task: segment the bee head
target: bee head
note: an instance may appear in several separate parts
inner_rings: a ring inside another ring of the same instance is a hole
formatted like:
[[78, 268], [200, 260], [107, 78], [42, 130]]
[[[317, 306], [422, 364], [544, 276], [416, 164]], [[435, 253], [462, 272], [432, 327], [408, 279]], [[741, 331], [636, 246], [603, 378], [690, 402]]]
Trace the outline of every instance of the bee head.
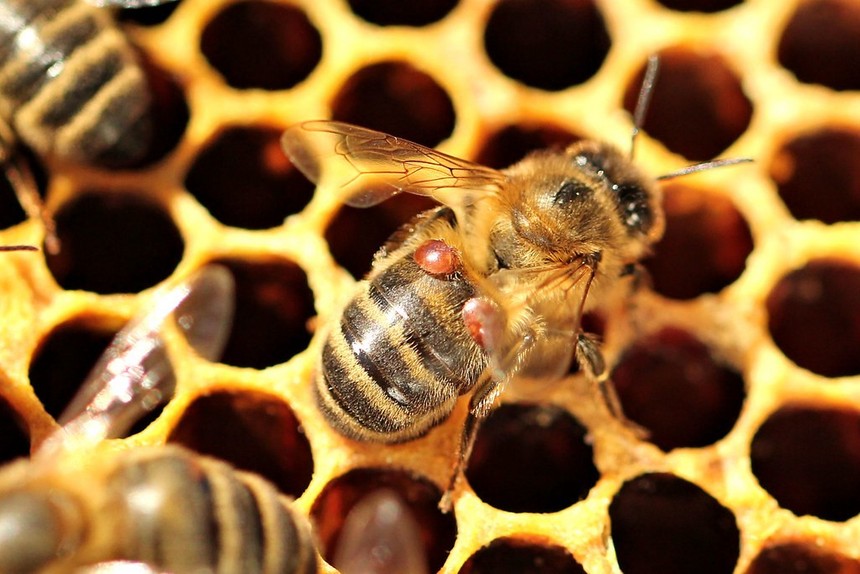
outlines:
[[611, 251], [627, 261], [641, 257], [662, 234], [663, 218], [657, 190], [653, 182], [637, 169], [626, 156], [611, 146], [591, 141], [584, 141], [574, 144], [562, 152], [542, 151], [529, 157], [510, 169], [512, 189], [509, 195], [511, 218], [510, 227], [502, 225], [495, 242], [497, 249], [500, 261], [510, 266], [529, 265], [524, 261], [507, 261], [530, 247], [535, 254], [534, 259], [564, 260], [581, 255]]
[[662, 232], [662, 213], [659, 203], [659, 197], [652, 179], [641, 172], [629, 157], [610, 145], [593, 141], [582, 141], [571, 146], [566, 153], [576, 168], [581, 171], [592, 184], [609, 198], [616, 214], [628, 235], [632, 237], [657, 238]]

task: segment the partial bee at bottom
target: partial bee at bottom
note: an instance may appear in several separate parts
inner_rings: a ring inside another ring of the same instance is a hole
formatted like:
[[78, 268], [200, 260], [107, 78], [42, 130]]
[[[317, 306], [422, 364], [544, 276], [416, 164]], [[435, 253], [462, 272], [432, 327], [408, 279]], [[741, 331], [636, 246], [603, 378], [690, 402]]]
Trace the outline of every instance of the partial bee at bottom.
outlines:
[[34, 474], [27, 460], [4, 470], [0, 482], [0, 524], [13, 528], [0, 528], [0, 571], [5, 573], [66, 572], [107, 561], [124, 560], [139, 562], [176, 574], [189, 572], [310, 574], [316, 572], [316, 552], [307, 522], [269, 482], [253, 474], [237, 471], [227, 464], [177, 446], [140, 447], [122, 453], [102, 453], [81, 460], [53, 466], [49, 471]]
[[317, 571], [317, 554], [308, 522], [269, 481], [181, 447], [172, 445], [132, 448], [118, 452], [103, 440], [123, 435], [141, 415], [172, 395], [175, 382], [163, 336], [163, 326], [172, 315], [192, 350], [207, 360], [219, 357], [229, 332], [233, 310], [233, 279], [225, 269], [212, 265], [172, 289], [155, 293], [151, 304], [115, 338], [59, 421], [59, 428], [42, 441], [32, 458], [0, 468], [0, 572], [7, 574], [118, 571], [231, 574], [309, 574]]

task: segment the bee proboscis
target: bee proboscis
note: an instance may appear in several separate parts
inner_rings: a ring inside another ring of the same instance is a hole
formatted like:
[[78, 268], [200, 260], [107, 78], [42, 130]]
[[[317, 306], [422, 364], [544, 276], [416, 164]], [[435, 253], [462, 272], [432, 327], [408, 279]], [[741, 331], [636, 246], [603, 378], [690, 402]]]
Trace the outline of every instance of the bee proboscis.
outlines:
[[[582, 318], [629, 274], [663, 234], [664, 219], [659, 188], [628, 156], [606, 142], [579, 141], [562, 150], [538, 150], [505, 170], [492, 169], [380, 132], [335, 121], [316, 120], [288, 127], [281, 141], [292, 163], [321, 189], [342, 191], [349, 205], [367, 208], [401, 192], [429, 196], [442, 206], [421, 214], [396, 233], [376, 255], [372, 268], [338, 318], [327, 329], [314, 387], [322, 413], [337, 431], [356, 440], [391, 443], [414, 439], [448, 417], [460, 395], [472, 393], [453, 477], [441, 505], [449, 508], [451, 493], [466, 461], [478, 427], [507, 383], [516, 375], [555, 380], [567, 373], [574, 358], [588, 378], [598, 383], [614, 415], [622, 415], [607, 381], [607, 370], [598, 344], [581, 328]], [[657, 67], [656, 57], [651, 57], [636, 114], [634, 136], [638, 130]], [[735, 162], [727, 159], [689, 167], [664, 178]]]
[[220, 355], [230, 328], [233, 306], [233, 279], [223, 267], [211, 266], [170, 290], [157, 292], [146, 312], [120, 331], [60, 421], [62, 425], [37, 448], [32, 460], [15, 462], [0, 470], [0, 522], [7, 526], [0, 538], [0, 571], [19, 573], [52, 572], [84, 572], [95, 574], [121, 572], [220, 573], [315, 574], [317, 557], [307, 520], [266, 480], [176, 445], [138, 447], [119, 452], [97, 448], [103, 439], [123, 434], [141, 413], [172, 392], [173, 379], [161, 333], [165, 319], [174, 315], [189, 344], [200, 355], [212, 361]]

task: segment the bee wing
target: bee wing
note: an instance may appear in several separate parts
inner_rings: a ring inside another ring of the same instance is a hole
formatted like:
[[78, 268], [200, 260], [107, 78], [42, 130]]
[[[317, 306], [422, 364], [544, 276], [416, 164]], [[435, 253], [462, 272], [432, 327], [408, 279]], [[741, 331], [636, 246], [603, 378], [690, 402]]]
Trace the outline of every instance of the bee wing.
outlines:
[[313, 183], [345, 189], [347, 196], [346, 204], [356, 207], [371, 207], [403, 191], [415, 194], [428, 196], [450, 207], [458, 208], [472, 203], [483, 194], [497, 191], [506, 178], [504, 174], [496, 170], [454, 157], [392, 135], [336, 121], [315, 120], [293, 125], [287, 129], [282, 138], [282, 147], [294, 165]]
[[172, 394], [175, 381], [160, 332], [167, 317], [174, 315], [180, 328], [184, 331], [191, 346], [202, 356], [210, 360], [220, 356], [230, 330], [234, 304], [234, 284], [232, 276], [225, 268], [213, 265], [205, 268], [192, 278], [170, 289], [156, 293], [150, 306], [117, 334], [59, 420], [61, 428], [49, 437], [40, 448], [39, 454], [65, 448], [70, 441], [92, 443], [120, 435], [143, 415]]

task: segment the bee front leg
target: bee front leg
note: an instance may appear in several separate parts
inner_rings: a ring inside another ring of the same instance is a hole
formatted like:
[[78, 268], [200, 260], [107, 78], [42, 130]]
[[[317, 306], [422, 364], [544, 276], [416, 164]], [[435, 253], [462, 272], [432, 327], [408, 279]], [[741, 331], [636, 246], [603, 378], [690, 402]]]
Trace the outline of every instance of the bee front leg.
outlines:
[[[39, 193], [35, 179], [28, 165], [16, 150], [16, 141], [14, 132], [9, 124], [0, 118], [0, 163], [21, 207], [29, 218], [38, 219], [42, 222], [45, 232], [45, 244], [49, 253], [54, 254], [59, 253], [59, 242], [56, 235], [54, 221], [52, 217], [45, 208]], [[35, 249], [29, 246], [5, 246], [2, 250]]]
[[588, 334], [581, 332], [577, 335], [576, 354], [576, 359], [580, 369], [588, 379], [596, 384], [607, 408], [611, 415], [634, 433], [638, 438], [646, 438], [648, 434], [647, 430], [625, 416], [620, 400], [606, 368], [605, 360], [596, 340]]
[[453, 504], [452, 496], [464, 472], [473, 447], [480, 424], [489, 414], [496, 400], [507, 384], [523, 366], [525, 359], [533, 348], [542, 329], [542, 323], [534, 317], [522, 335], [515, 338], [513, 343], [506, 346], [504, 342], [511, 339], [506, 332], [507, 323], [503, 310], [493, 303], [483, 298], [473, 298], [464, 305], [463, 312], [464, 321], [473, 338], [488, 354], [488, 364], [478, 381], [470, 400], [469, 409], [461, 434], [460, 444], [448, 486], [439, 504], [439, 508], [444, 512], [450, 511]]

